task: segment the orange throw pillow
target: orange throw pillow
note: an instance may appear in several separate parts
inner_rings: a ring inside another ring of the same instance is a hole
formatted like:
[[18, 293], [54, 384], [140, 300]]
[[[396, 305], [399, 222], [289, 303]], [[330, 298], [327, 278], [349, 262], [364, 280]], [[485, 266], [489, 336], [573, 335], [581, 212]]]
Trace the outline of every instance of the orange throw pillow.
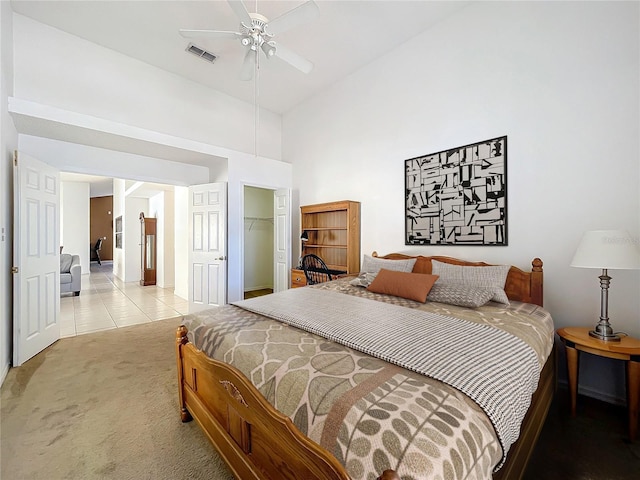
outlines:
[[420, 302], [425, 303], [429, 292], [438, 278], [438, 275], [404, 272], [381, 269], [373, 281], [366, 289], [372, 292], [387, 294], [413, 300]]

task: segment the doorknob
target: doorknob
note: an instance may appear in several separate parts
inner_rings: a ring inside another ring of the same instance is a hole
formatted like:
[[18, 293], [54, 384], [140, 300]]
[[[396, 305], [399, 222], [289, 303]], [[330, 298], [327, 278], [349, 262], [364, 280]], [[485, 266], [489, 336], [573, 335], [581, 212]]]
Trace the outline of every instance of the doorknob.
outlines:
[[222, 256], [215, 259], [216, 260], [226, 260], [226, 256]]

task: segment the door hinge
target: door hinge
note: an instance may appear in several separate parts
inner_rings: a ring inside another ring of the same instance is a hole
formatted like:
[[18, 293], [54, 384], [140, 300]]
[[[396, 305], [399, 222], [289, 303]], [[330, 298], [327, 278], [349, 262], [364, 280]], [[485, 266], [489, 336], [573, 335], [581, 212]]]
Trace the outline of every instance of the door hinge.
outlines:
[[15, 149], [13, 153], [14, 165], [17, 166], [18, 158], [18, 151], [16, 150]]
[[18, 273], [19, 269], [18, 271], [18, 267], [15, 267], [15, 266], [11, 268], [11, 273], [14, 274]]

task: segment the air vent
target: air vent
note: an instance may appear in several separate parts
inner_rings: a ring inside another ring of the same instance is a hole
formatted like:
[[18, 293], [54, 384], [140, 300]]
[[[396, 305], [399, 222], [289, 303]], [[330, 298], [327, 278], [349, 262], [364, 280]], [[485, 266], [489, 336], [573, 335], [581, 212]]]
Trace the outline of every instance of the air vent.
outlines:
[[187, 51], [209, 62], [214, 63], [217, 57], [217, 56], [212, 53], [205, 50], [195, 45], [190, 43], [185, 51]]

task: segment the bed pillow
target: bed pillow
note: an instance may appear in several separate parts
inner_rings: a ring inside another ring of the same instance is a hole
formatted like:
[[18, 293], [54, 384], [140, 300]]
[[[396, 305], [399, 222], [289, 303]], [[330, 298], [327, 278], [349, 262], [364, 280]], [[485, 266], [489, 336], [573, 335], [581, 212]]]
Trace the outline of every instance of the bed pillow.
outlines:
[[364, 255], [360, 274], [354, 279], [350, 281], [350, 285], [366, 287], [371, 284], [371, 283], [381, 268], [394, 271], [408, 272], [412, 272], [414, 265], [417, 260], [416, 258], [397, 260], [385, 259]]
[[454, 265], [432, 260], [432, 274], [440, 276], [439, 284], [456, 284], [471, 287], [479, 287], [488, 288], [493, 291], [492, 301], [509, 305], [509, 300], [504, 289], [510, 266], [506, 265], [492, 266], [468, 266]]
[[354, 286], [366, 287], [369, 286], [377, 274], [373, 273], [361, 272], [356, 278], [352, 279], [349, 283]]
[[493, 289], [481, 287], [472, 287], [456, 284], [442, 284], [438, 282], [432, 287], [426, 299], [430, 301], [471, 308], [476, 308], [484, 305], [491, 300], [494, 295]]
[[363, 258], [363, 263], [361, 268], [361, 272], [374, 273], [378, 273], [383, 268], [387, 270], [406, 272], [412, 272], [414, 266], [417, 260], [416, 258], [397, 260], [386, 259], [374, 257], [365, 254]]
[[429, 292], [438, 278], [438, 275], [405, 272], [381, 269], [367, 288], [368, 291], [386, 294], [413, 300], [424, 303]]

